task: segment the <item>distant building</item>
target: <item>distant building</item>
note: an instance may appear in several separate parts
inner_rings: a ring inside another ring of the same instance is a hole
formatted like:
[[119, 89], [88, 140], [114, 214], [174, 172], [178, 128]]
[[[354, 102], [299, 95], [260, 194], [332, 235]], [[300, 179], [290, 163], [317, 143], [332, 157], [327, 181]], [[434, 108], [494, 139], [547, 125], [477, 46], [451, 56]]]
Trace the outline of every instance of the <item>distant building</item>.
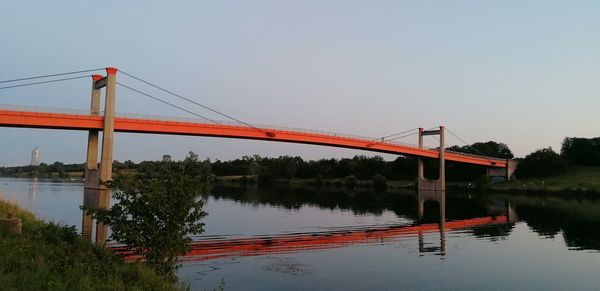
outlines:
[[38, 166], [40, 162], [40, 158], [39, 147], [36, 146], [34, 150], [32, 151], [31, 156], [31, 165], [34, 166]]
[[172, 160], [170, 155], [163, 155], [162, 160], [164, 162], [170, 162]]

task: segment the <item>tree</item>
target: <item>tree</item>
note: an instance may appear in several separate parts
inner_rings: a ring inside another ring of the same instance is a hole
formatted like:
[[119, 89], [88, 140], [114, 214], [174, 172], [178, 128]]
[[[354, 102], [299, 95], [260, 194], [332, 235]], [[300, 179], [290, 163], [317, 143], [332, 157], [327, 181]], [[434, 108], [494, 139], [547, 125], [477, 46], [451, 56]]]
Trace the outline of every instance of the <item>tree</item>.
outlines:
[[494, 157], [499, 158], [510, 159], [514, 158], [513, 153], [507, 145], [503, 143], [492, 141], [486, 142], [477, 142], [471, 145], [459, 146], [454, 146], [446, 148], [446, 150], [458, 152], [461, 152], [478, 155]]
[[520, 162], [516, 172], [515, 173], [517, 177], [545, 177], [557, 175], [567, 171], [567, 164], [558, 153], [554, 152], [552, 147], [542, 149], [538, 150], [528, 155]]
[[591, 166], [600, 165], [600, 138], [586, 138], [566, 137], [562, 143], [561, 152], [561, 156], [571, 164], [576, 165]]
[[112, 229], [111, 239], [124, 243], [138, 254], [143, 255], [147, 263], [159, 272], [172, 280], [176, 280], [175, 273], [178, 267], [178, 256], [182, 255], [189, 251], [191, 239], [187, 235], [203, 233], [203, 224], [199, 221], [208, 214], [202, 210], [204, 201], [197, 199], [199, 193], [206, 190], [211, 178], [203, 174], [206, 170], [198, 159], [197, 155], [191, 152], [183, 162], [159, 162], [155, 164], [154, 171], [148, 172], [142, 172], [135, 175], [119, 175], [107, 185], [114, 191], [113, 196], [118, 202], [109, 209], [88, 209], [95, 219], [107, 225]]

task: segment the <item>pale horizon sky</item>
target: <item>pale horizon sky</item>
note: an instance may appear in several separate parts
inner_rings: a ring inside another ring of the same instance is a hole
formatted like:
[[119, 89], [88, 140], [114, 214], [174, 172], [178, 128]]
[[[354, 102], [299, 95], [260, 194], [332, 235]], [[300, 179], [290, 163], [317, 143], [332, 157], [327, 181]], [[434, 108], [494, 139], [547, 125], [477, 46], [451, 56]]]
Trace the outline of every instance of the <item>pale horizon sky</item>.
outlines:
[[[248, 122], [338, 132], [377, 137], [413, 128], [445, 125], [469, 143], [492, 140], [506, 143], [519, 158], [537, 149], [550, 146], [558, 151], [565, 136], [600, 137], [600, 81], [600, 3], [595, 1], [275, 1], [75, 1], [0, 1], [0, 80], [92, 68], [114, 66]], [[374, 153], [315, 146], [210, 138], [157, 135], [117, 134], [115, 140], [115, 160], [158, 160], [166, 153], [179, 160], [192, 150], [204, 158], [227, 160], [255, 154], [266, 156], [293, 155], [307, 159], [351, 157], [357, 154], [375, 155]], [[0, 166], [29, 164], [32, 150], [39, 145], [42, 162], [82, 163], [85, 159], [87, 132], [10, 128], [0, 128]], [[87, 110], [89, 106], [90, 81], [84, 79], [31, 87], [0, 90], [0, 104], [7, 104]], [[184, 117], [192, 116], [118, 87], [117, 112]], [[118, 74], [119, 81], [139, 88], [212, 118], [223, 119], [204, 110], [185, 104]], [[416, 143], [415, 136], [401, 141]], [[461, 143], [450, 136], [449, 143]]]

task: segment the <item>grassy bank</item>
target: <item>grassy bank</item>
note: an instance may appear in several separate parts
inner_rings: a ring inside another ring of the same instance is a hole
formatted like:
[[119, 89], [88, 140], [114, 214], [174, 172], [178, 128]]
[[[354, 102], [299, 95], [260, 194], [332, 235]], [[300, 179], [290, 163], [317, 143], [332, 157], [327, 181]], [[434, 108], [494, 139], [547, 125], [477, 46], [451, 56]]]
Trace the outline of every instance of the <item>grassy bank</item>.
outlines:
[[9, 215], [21, 218], [23, 223], [23, 232], [21, 236], [9, 235], [0, 232], [0, 289], [5, 290], [181, 290], [183, 286], [177, 286], [166, 281], [149, 268], [141, 264], [131, 263], [125, 263], [105, 249], [96, 246], [79, 238], [73, 227], [66, 227], [40, 221], [32, 214], [10, 203], [0, 201], [0, 219]]
[[543, 178], [536, 178], [520, 179], [494, 183], [489, 186], [489, 189], [496, 190], [543, 191], [541, 192], [577, 192], [600, 193], [600, 167], [571, 167], [567, 173], [551, 177]]

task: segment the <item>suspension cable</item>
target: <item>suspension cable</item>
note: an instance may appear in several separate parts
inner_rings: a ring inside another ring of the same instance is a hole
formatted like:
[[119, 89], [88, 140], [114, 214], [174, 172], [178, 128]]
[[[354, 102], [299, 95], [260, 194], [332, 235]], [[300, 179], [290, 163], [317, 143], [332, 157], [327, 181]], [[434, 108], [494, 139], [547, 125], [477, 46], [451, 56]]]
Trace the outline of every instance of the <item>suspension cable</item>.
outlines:
[[27, 83], [23, 84], [0, 87], [0, 90], [3, 89], [13, 88], [29, 86], [43, 84], [57, 82], [71, 80], [86, 78], [87, 78], [91, 77], [88, 75], [84, 75], [86, 76], [81, 76], [64, 78], [51, 80], [35, 82]]
[[382, 140], [398, 135], [405, 134], [413, 131], [418, 130], [418, 128], [414, 128], [414, 129], [407, 130], [402, 132], [397, 133], [385, 136], [380, 138]]
[[250, 127], [262, 132], [266, 132], [264, 130], [226, 114], [222, 112], [216, 110], [190, 99], [166, 89], [137, 77], [130, 74], [121, 70], [120, 71], [121, 73], [127, 76], [157, 89], [174, 96], [206, 109], [220, 115], [232, 120]]
[[407, 137], [411, 136], [416, 135], [419, 133], [417, 132], [413, 133], [412, 133], [404, 135], [390, 139], [386, 140], [387, 141], [391, 141]]
[[217, 124], [221, 124], [221, 123], [203, 116], [198, 114], [194, 112], [181, 107], [163, 100], [159, 98], [126, 85], [119, 82], [116, 82], [118, 85], [135, 92], [160, 102], [186, 112], [195, 116], [199, 117], [203, 119]]
[[470, 145], [466, 142], [461, 138], [450, 130], [451, 129], [446, 128], [447, 131], [452, 135], [458, 139], [463, 143], [466, 145]]
[[458, 139], [463, 143], [466, 145], [464, 146], [469, 146], [470, 149], [476, 152], [476, 154], [477, 154], [484, 157], [488, 155], [486, 155], [477, 149], [472, 147], [472, 145], [470, 145], [457, 135], [450, 130], [451, 129], [446, 128], [449, 133]]
[[98, 69], [93, 69], [76, 71], [60, 73], [43, 75], [30, 77], [20, 78], [8, 80], [4, 80], [0, 81], [0, 83], [5, 83], [21, 81], [36, 79], [52, 77], [68, 75], [81, 73], [85, 73], [102, 70], [105, 68], [96, 68]]

